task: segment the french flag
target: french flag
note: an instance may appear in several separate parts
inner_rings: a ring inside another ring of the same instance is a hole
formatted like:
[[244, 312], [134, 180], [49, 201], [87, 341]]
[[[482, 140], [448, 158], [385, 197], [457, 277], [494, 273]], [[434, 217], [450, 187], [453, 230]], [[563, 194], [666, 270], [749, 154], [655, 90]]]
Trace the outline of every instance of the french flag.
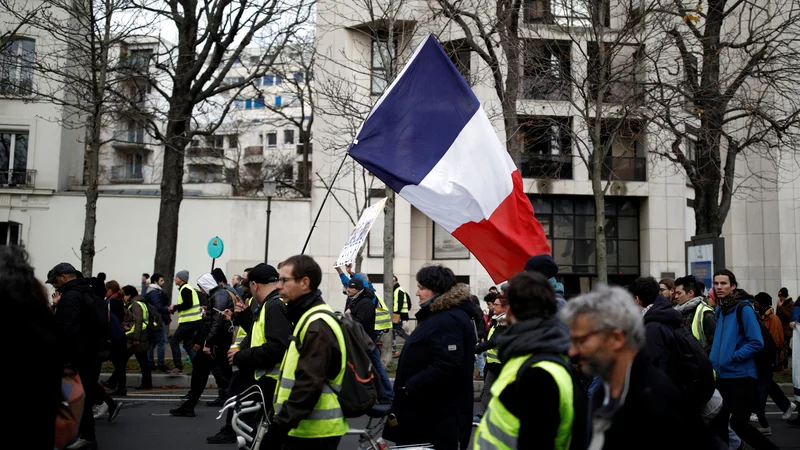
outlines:
[[378, 101], [348, 149], [350, 155], [380, 180], [464, 244], [483, 266], [496, 283], [509, 279], [522, 270], [528, 258], [540, 254], [550, 254], [550, 246], [540, 223], [535, 219], [532, 205], [523, 190], [520, 172], [499, 140], [486, 114], [469, 86], [433, 35], [429, 34], [417, 48], [407, 65]]

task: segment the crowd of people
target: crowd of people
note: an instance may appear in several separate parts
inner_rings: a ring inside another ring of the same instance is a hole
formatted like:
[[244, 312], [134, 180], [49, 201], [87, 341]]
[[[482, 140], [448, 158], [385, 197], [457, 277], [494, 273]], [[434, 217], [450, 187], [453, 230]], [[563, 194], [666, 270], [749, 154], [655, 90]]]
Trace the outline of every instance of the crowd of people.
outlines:
[[[391, 311], [365, 274], [338, 269], [346, 301], [343, 314], [359, 325], [373, 341], [368, 355], [379, 384], [376, 402], [392, 406], [383, 437], [400, 445], [430, 444], [437, 449], [489, 449], [544, 448], [567, 449], [619, 449], [634, 441], [655, 449], [737, 449], [746, 444], [755, 449], [774, 449], [764, 408], [768, 395], [782, 411], [789, 426], [800, 427], [795, 403], [785, 396], [772, 377], [790, 361], [789, 335], [797, 329], [800, 309], [781, 288], [776, 308], [769, 293], [747, 294], [729, 270], [716, 271], [710, 290], [692, 276], [657, 281], [651, 277], [638, 278], [626, 288], [601, 286], [567, 301], [557, 279], [558, 265], [546, 254], [531, 258], [520, 273], [484, 297], [491, 313], [485, 314], [468, 286], [457, 282], [453, 271], [441, 265], [426, 265], [416, 273], [417, 323], [410, 335], [402, 328], [412, 309], [411, 296], [394, 280]], [[97, 448], [94, 419], [114, 420], [122, 408], [119, 398], [127, 395], [126, 364], [133, 355], [142, 371], [140, 390], [152, 388], [152, 371], [169, 371], [164, 360], [167, 343], [171, 346], [175, 374], [183, 371], [183, 348], [192, 364], [191, 389], [180, 406], [169, 411], [173, 416], [192, 417], [212, 372], [220, 389], [211, 407], [258, 384], [274, 409], [262, 449], [336, 449], [349, 426], [338, 397], [345, 376], [348, 348], [342, 323], [324, 312], [333, 312], [321, 294], [322, 269], [309, 255], [291, 256], [276, 267], [261, 263], [247, 270], [230, 285], [221, 269], [201, 275], [193, 284], [187, 270], [175, 273], [179, 299], [173, 303], [165, 293], [163, 274], [144, 275], [140, 289], [98, 276], [86, 278], [69, 263], [57, 264], [45, 280], [55, 288], [49, 303], [46, 288], [34, 276], [23, 249], [3, 246], [0, 250], [0, 289], [22, 315], [12, 328], [43, 353], [23, 356], [23, 363], [33, 371], [37, 393], [16, 394], [25, 414], [11, 420], [20, 431], [34, 428], [32, 448], [53, 448], [63, 425], [63, 378], [78, 375], [86, 395], [76, 439], [65, 448]], [[393, 383], [387, 375], [378, 349], [383, 332], [404, 338]], [[208, 443], [236, 443], [230, 410], [222, 427]], [[101, 362], [108, 360], [115, 367], [109, 379], [99, 384]], [[474, 398], [473, 379], [484, 379], [483, 392]], [[170, 336], [169, 323], [176, 318], [178, 325]]]

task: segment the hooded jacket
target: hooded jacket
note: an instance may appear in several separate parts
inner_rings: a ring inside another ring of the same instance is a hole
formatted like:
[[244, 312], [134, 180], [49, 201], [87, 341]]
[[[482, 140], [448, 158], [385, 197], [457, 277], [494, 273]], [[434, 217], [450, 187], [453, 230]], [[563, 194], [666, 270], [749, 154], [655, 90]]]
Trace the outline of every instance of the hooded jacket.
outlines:
[[81, 277], [67, 282], [57, 289], [61, 294], [61, 298], [55, 308], [55, 325], [57, 339], [64, 364], [94, 364], [99, 350], [99, 344], [94, 337], [96, 334], [95, 325], [92, 321], [94, 312], [93, 307], [94, 291], [86, 279]]
[[233, 302], [227, 290], [218, 285], [209, 291], [208, 286], [204, 286], [200, 279], [197, 283], [205, 290], [209, 293], [208, 310], [206, 311], [204, 337], [205, 347], [219, 346], [226, 349], [232, 343], [232, 331], [230, 331], [232, 324], [224, 319], [224, 317], [216, 310], [223, 311], [227, 309], [233, 310]]
[[[696, 311], [701, 304], [708, 306], [703, 297], [696, 297], [681, 305], [675, 305], [674, 309], [682, 314], [685, 326], [691, 330]], [[702, 321], [703, 331], [707, 344], [704, 349], [708, 354], [713, 344], [713, 339], [716, 327], [715, 313], [713, 309], [704, 311]]]
[[165, 325], [169, 325], [171, 322], [171, 316], [168, 308], [169, 304], [166, 295], [158, 284], [151, 284], [148, 288], [144, 298], [148, 304], [149, 303], [155, 307], [160, 314]]
[[669, 362], [674, 343], [674, 329], [683, 326], [683, 316], [671, 306], [668, 300], [662, 295], [658, 295], [655, 301], [648, 309], [643, 317], [645, 326], [646, 343], [642, 351], [650, 360], [656, 368], [674, 378], [676, 374], [670, 373], [671, 369]]
[[[499, 398], [505, 408], [521, 421], [517, 448], [553, 448], [561, 420], [559, 413], [560, 400], [558, 386], [550, 373], [540, 368], [528, 367], [520, 370], [516, 381], [510, 384], [500, 393]], [[537, 318], [517, 322], [507, 328], [505, 333], [496, 339], [500, 358], [503, 364], [515, 357], [543, 354], [565, 357], [570, 347], [569, 332], [565, 325], [554, 316], [547, 319]], [[570, 400], [574, 408], [572, 441], [571, 448], [582, 449], [587, 447], [589, 435], [588, 401], [577, 372], [573, 369], [569, 371], [573, 381], [573, 396]]]
[[416, 315], [418, 326], [405, 343], [399, 360], [394, 386], [395, 397], [392, 409], [397, 418], [397, 425], [384, 427], [384, 437], [401, 445], [429, 442], [438, 450], [459, 449], [459, 444], [466, 445], [472, 432], [472, 425], [474, 348], [476, 344], [476, 331], [471, 317], [474, 312], [467, 288], [455, 286], [423, 305]]
[[[753, 297], [744, 290], [737, 289], [728, 297], [720, 300], [720, 306], [716, 313], [717, 324], [710, 359], [718, 378], [726, 379], [731, 378], [758, 378], [755, 362], [753, 358], [763, 347], [763, 342], [759, 323], [753, 308]], [[736, 310], [743, 307], [742, 320], [744, 333], [740, 333]]]
[[352, 299], [348, 299], [348, 309], [353, 320], [361, 324], [364, 330], [371, 337], [374, 333], [376, 312], [376, 308], [372, 301], [374, 294], [369, 288], [364, 288], [355, 295]]

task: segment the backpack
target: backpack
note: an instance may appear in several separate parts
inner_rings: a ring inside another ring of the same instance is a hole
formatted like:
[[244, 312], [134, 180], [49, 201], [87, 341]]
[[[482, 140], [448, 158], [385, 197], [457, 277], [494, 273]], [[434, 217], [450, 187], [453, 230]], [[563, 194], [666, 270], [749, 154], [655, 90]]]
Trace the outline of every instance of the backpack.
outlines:
[[[375, 344], [360, 324], [347, 316], [327, 310], [320, 310], [306, 318], [306, 323], [316, 314], [328, 314], [340, 324], [345, 340], [346, 365], [342, 385], [339, 391], [334, 390], [338, 398], [343, 413], [346, 418], [354, 418], [362, 416], [371, 410], [378, 400], [378, 394], [381, 390], [380, 380], [368, 354], [375, 349]], [[303, 329], [305, 322], [298, 329]]]
[[57, 409], [57, 413], [55, 423], [55, 437], [54, 448], [61, 450], [71, 443], [77, 436], [83, 409], [85, 405], [85, 393], [82, 382], [79, 375], [75, 372], [65, 368], [62, 378], [61, 387], [62, 400]]
[[[763, 347], [759, 352], [754, 355], [754, 360], [758, 374], [772, 374], [772, 367], [778, 363], [778, 352], [777, 346], [772, 336], [758, 315], [754, 312], [755, 316], [760, 329], [763, 343]], [[745, 334], [742, 316], [742, 311], [744, 307], [753, 307], [747, 303], [743, 303], [741, 306], [737, 305], [736, 315], [739, 328], [739, 333], [743, 335]]]
[[83, 292], [85, 304], [86, 307], [83, 316], [84, 321], [81, 325], [86, 327], [92, 343], [97, 344], [98, 355], [101, 361], [107, 361], [110, 351], [111, 330], [109, 320], [109, 312], [108, 305], [105, 300], [97, 296], [92, 292]]
[[673, 328], [673, 346], [670, 352], [670, 359], [669, 363], [672, 380], [681, 392], [684, 398], [693, 406], [701, 409], [712, 397], [715, 390], [715, 381], [713, 368], [709, 358], [689, 329], [682, 324], [678, 327]]
[[143, 302], [147, 307], [148, 321], [148, 325], [147, 329], [149, 336], [154, 336], [159, 333], [160, 333], [163, 328], [163, 320], [160, 314], [154, 305], [149, 302]]

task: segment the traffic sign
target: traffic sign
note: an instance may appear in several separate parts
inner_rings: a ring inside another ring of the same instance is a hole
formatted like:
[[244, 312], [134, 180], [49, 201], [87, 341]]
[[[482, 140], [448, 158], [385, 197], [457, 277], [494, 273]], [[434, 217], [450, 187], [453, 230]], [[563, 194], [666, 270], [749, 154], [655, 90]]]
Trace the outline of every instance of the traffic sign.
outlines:
[[223, 254], [224, 248], [224, 244], [222, 240], [217, 236], [216, 236], [210, 240], [207, 248], [209, 256], [213, 259], [219, 258]]

